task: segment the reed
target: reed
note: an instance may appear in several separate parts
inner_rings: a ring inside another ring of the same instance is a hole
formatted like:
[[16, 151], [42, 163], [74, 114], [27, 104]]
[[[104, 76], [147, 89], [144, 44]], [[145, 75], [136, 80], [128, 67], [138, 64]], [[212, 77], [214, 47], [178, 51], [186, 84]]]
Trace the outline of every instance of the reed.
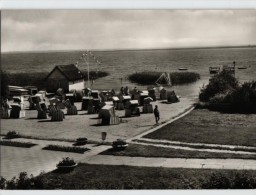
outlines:
[[[137, 72], [128, 76], [128, 79], [132, 82], [134, 82], [143, 85], [151, 85], [155, 84], [155, 83], [162, 73], [163, 72], [141, 72], [137, 73]], [[192, 72], [171, 72], [170, 75], [171, 81], [173, 85], [187, 84], [190, 83], [197, 81], [199, 78], [200, 80], [200, 75], [198, 73]], [[166, 84], [166, 82], [161, 83], [164, 84]]]
[[[23, 73], [7, 73], [1, 72], [1, 77], [4, 76], [8, 79], [8, 84], [12, 85], [23, 86], [35, 86], [39, 88], [39, 89], [43, 89], [46, 88], [46, 84], [45, 79], [49, 73], [50, 72], [41, 72], [27, 73], [21, 72]], [[102, 77], [108, 76], [109, 74], [108, 72], [100, 71], [90, 71], [90, 78], [95, 80]], [[87, 78], [87, 72], [85, 71], [83, 71], [85, 81]]]

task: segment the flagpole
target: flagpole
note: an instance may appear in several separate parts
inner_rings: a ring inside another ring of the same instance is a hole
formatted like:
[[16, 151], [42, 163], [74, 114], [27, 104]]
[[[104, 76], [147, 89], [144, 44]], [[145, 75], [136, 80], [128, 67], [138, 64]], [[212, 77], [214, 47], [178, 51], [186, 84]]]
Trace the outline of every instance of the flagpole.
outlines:
[[89, 75], [89, 51], [87, 49], [87, 59], [88, 57], [87, 61], [88, 75], [88, 88], [90, 88]]

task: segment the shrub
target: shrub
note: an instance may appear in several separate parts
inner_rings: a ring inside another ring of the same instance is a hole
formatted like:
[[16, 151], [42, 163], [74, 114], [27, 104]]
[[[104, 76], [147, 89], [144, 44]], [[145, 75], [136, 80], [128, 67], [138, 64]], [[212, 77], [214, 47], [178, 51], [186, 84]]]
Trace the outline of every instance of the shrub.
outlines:
[[24, 142], [10, 141], [2, 141], [1, 139], [0, 144], [0, 145], [9, 146], [16, 147], [20, 147], [29, 148], [33, 146], [38, 145], [30, 142]]
[[1, 73], [1, 97], [5, 98], [4, 99], [8, 97], [9, 93], [9, 91], [8, 86], [10, 82], [9, 76], [5, 71], [4, 73], [1, 69], [0, 75]]
[[89, 150], [88, 148], [76, 147], [65, 146], [55, 145], [49, 145], [47, 146], [42, 149], [47, 150], [60, 151], [67, 152], [80, 153], [84, 153], [84, 152]]
[[127, 147], [127, 142], [126, 141], [121, 139], [118, 139], [112, 143], [113, 150], [114, 149], [123, 149]]
[[227, 91], [232, 91], [238, 88], [239, 87], [237, 79], [231, 74], [225, 71], [223, 71], [218, 74], [214, 75], [209, 81], [209, 84], [205, 87], [201, 89], [199, 96], [200, 101], [206, 102], [210, 100], [210, 98], [214, 97], [217, 94], [221, 94], [229, 92]]
[[232, 93], [231, 102], [232, 106], [238, 111], [243, 112], [255, 113], [256, 111], [256, 81], [250, 81], [252, 82], [247, 82], [245, 83], [240, 87]]
[[217, 173], [213, 173], [210, 177], [206, 182], [202, 184], [202, 188], [205, 189], [230, 189], [232, 185], [230, 179], [225, 175], [221, 173], [215, 174]]
[[5, 138], [7, 139], [11, 139], [18, 138], [21, 136], [15, 131], [10, 131], [6, 134]]
[[1, 176], [0, 179], [0, 189], [5, 189], [6, 187], [6, 182], [7, 180]]
[[1, 177], [0, 181], [0, 185], [1, 189], [20, 189], [24, 190], [29, 189], [44, 189], [44, 186], [42, 177], [43, 173], [42, 172], [39, 176], [35, 177], [32, 175], [28, 176], [26, 172], [21, 172], [18, 178], [14, 177], [10, 180], [6, 180], [5, 178]]
[[76, 162], [72, 159], [68, 157], [66, 157], [61, 160], [63, 161], [61, 161], [56, 165], [59, 166], [71, 166], [76, 165]]
[[208, 180], [207, 180], [202, 184], [202, 188], [207, 189], [255, 189], [256, 187], [256, 180], [254, 176], [247, 171], [243, 171], [245, 172], [238, 172], [234, 175], [230, 175], [219, 173], [213, 173]]
[[[136, 73], [129, 75], [128, 78], [131, 82], [134, 82], [143, 85], [151, 85], [155, 84], [155, 83], [160, 76], [161, 76], [162, 72], [145, 72], [137, 73], [136, 71]], [[174, 73], [170, 73], [170, 76], [172, 84], [175, 85], [184, 84], [194, 82], [200, 79], [200, 75], [198, 73], [190, 72], [172, 72]], [[162, 84], [166, 84], [166, 80], [165, 82], [164, 80]]]

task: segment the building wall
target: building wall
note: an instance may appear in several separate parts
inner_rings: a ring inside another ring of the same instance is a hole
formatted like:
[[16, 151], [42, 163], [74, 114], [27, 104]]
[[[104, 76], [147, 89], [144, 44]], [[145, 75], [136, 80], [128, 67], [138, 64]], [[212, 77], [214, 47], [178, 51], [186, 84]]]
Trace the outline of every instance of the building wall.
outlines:
[[84, 79], [73, 82], [69, 82], [69, 91], [72, 90], [80, 90], [84, 89], [84, 80], [82, 80]]
[[69, 90], [69, 82], [63, 74], [57, 69], [56, 68], [48, 78], [47, 77], [46, 83], [47, 81], [46, 86], [47, 93], [48, 92], [56, 92], [58, 88], [63, 88], [65, 92], [68, 92]]

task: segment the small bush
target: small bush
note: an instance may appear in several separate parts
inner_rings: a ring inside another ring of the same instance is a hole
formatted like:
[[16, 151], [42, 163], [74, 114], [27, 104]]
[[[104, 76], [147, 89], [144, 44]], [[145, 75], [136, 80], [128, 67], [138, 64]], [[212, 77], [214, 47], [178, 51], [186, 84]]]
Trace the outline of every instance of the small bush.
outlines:
[[84, 153], [84, 152], [89, 150], [88, 148], [76, 147], [65, 146], [55, 145], [49, 145], [47, 146], [42, 149], [47, 150], [60, 151], [67, 152], [80, 153]]
[[121, 139], [118, 139], [112, 143], [113, 150], [114, 149], [123, 149], [127, 147], [127, 142], [126, 141]]
[[11, 139], [18, 138], [21, 136], [15, 131], [10, 131], [6, 134], [5, 139]]
[[66, 157], [61, 160], [63, 161], [61, 161], [56, 165], [59, 166], [72, 166], [76, 164], [76, 162], [72, 159], [68, 157]]

